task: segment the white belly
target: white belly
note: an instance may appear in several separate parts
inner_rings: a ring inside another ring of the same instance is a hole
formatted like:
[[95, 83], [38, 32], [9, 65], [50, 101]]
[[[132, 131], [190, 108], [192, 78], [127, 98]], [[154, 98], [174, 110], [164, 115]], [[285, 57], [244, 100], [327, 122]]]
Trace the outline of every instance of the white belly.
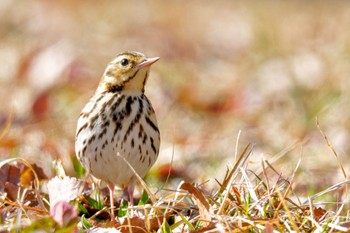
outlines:
[[[125, 186], [134, 176], [134, 171], [128, 166], [131, 165], [138, 175], [142, 177], [146, 174], [157, 158], [160, 144], [160, 137], [154, 112], [152, 107], [147, 99], [145, 95], [125, 96], [114, 93], [109, 93], [99, 100], [93, 97], [83, 110], [78, 122], [76, 142], [76, 152], [77, 156], [85, 168], [94, 176], [109, 183], [120, 186]], [[85, 113], [90, 113], [93, 118], [87, 117]], [[130, 164], [128, 165], [125, 160]]]

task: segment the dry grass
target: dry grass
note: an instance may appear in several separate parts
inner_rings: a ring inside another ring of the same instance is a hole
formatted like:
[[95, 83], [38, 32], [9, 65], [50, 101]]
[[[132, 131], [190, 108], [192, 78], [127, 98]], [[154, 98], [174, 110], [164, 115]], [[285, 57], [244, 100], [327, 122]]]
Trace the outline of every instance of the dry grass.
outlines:
[[[182, 180], [176, 190], [160, 189], [154, 194], [146, 184], [139, 178], [146, 191], [142, 195], [136, 206], [123, 202], [118, 202], [118, 217], [116, 222], [110, 222], [108, 203], [101, 199], [100, 193], [91, 194], [91, 187], [85, 187], [85, 195], [80, 195], [83, 182], [70, 178], [55, 178], [49, 181], [49, 199], [38, 185], [40, 177], [35, 169], [26, 161], [22, 159], [13, 159], [4, 161], [0, 164], [2, 172], [12, 170], [6, 174], [8, 179], [5, 187], [17, 189], [17, 198], [10, 197], [11, 192], [2, 194], [2, 231], [12, 229], [12, 231], [29, 232], [35, 230], [65, 232], [79, 231], [100, 232], [112, 231], [123, 232], [257, 232], [348, 232], [349, 220], [348, 204], [344, 200], [348, 199], [348, 186], [350, 180], [346, 180], [327, 189], [303, 201], [293, 189], [295, 174], [299, 167], [300, 162], [296, 167], [292, 177], [284, 177], [266, 160], [261, 159], [262, 169], [259, 173], [248, 168], [247, 163], [254, 147], [248, 145], [240, 155], [234, 165], [227, 168], [225, 178], [221, 181], [217, 181], [217, 188], [209, 190], [202, 184], [189, 183]], [[322, 201], [326, 193], [338, 193], [340, 198], [326, 204]], [[28, 172], [19, 165], [9, 165], [15, 161], [29, 168], [34, 177], [28, 178]], [[13, 182], [14, 174], [18, 175], [22, 183]], [[32, 185], [25, 185], [24, 180], [32, 180]], [[59, 200], [53, 203], [57, 196]], [[14, 173], [17, 168], [20, 172]], [[42, 201], [50, 206], [45, 206]]]

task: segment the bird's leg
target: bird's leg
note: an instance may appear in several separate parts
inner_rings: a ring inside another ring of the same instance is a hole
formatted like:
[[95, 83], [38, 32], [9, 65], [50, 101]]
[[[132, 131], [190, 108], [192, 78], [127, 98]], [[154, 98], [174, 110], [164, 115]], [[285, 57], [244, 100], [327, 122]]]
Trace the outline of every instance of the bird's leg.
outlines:
[[114, 203], [114, 185], [112, 184], [108, 184], [108, 187], [110, 195], [110, 207], [111, 215], [110, 213], [111, 221], [115, 221], [115, 216], [114, 212], [115, 208]]
[[134, 205], [134, 201], [133, 197], [134, 189], [136, 181], [135, 177], [134, 176], [124, 188], [123, 193], [123, 197], [127, 199], [125, 200], [129, 200], [129, 204], [130, 202], [132, 207]]
[[123, 191], [123, 197], [130, 202], [133, 207], [134, 203], [133, 196], [134, 186], [132, 185], [128, 185], [130, 186], [125, 187]]

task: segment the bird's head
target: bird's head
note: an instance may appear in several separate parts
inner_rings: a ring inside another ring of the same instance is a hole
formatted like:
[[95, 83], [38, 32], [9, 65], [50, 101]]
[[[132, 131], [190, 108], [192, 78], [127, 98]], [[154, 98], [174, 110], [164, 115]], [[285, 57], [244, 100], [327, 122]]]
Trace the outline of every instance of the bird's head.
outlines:
[[107, 67], [101, 80], [98, 90], [103, 91], [108, 91], [112, 92], [121, 91], [140, 91], [144, 92], [144, 87], [148, 77], [149, 71], [150, 66], [158, 60], [159, 60], [159, 57], [151, 58], [147, 58], [144, 54], [137, 52], [124, 52], [119, 54], [116, 58], [111, 61]]

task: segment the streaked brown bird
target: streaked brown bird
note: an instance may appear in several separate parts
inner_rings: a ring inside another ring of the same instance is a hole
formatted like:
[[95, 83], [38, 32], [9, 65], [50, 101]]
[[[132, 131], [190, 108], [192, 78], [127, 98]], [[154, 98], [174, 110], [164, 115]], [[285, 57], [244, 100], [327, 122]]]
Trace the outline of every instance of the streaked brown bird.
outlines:
[[106, 182], [110, 191], [111, 215], [112, 220], [114, 220], [114, 185], [124, 188], [127, 192], [132, 204], [134, 184], [136, 180], [135, 171], [141, 177], [145, 176], [158, 157], [160, 142], [160, 135], [154, 110], [149, 100], [144, 93], [145, 89], [145, 85], [149, 75], [151, 65], [156, 62], [159, 58], [147, 58], [144, 54], [137, 52], [123, 52], [118, 55], [107, 67], [102, 77], [95, 93], [83, 109], [80, 115], [77, 126], [76, 135], [75, 149], [77, 157], [85, 169], [93, 176]]

